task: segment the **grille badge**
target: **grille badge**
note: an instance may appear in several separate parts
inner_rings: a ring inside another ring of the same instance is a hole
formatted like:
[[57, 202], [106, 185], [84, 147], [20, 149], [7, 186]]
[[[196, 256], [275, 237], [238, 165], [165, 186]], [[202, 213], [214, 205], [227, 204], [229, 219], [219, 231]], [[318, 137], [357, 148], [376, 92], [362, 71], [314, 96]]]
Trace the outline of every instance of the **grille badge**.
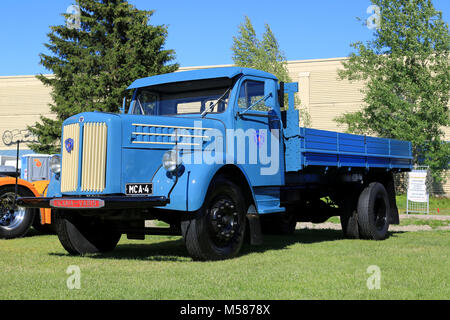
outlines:
[[70, 153], [72, 152], [74, 145], [74, 140], [71, 138], [69, 138], [65, 140], [65, 147], [67, 152]]

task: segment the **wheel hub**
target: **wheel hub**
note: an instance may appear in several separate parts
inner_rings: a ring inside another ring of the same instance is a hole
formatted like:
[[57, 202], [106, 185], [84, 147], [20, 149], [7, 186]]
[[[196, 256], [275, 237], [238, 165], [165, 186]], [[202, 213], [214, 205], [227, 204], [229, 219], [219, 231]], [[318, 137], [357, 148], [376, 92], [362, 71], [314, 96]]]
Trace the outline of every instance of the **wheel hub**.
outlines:
[[0, 199], [0, 226], [8, 229], [12, 229], [16, 228], [20, 224], [23, 219], [25, 215], [25, 208], [13, 208], [14, 198], [15, 195], [11, 193], [7, 193], [4, 197]]
[[215, 234], [216, 238], [223, 242], [228, 242], [238, 232], [239, 228], [239, 219], [237, 210], [235, 205], [232, 201], [225, 199], [221, 199], [214, 204], [211, 208], [211, 212], [210, 216], [213, 233]]
[[2, 213], [0, 216], [0, 225], [5, 226], [9, 225], [12, 219], [13, 218], [9, 212], [5, 213]]

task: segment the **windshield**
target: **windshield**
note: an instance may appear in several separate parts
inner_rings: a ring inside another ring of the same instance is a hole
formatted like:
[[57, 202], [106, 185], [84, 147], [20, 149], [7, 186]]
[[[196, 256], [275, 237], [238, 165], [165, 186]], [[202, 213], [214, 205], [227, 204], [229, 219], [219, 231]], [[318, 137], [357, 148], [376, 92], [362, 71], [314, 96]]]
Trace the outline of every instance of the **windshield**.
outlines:
[[216, 113], [221, 113], [227, 108], [230, 90], [229, 87], [224, 87], [178, 92], [173, 87], [169, 90], [163, 86], [157, 87], [139, 88], [132, 103], [130, 113], [138, 115], [166, 115], [189, 114]]

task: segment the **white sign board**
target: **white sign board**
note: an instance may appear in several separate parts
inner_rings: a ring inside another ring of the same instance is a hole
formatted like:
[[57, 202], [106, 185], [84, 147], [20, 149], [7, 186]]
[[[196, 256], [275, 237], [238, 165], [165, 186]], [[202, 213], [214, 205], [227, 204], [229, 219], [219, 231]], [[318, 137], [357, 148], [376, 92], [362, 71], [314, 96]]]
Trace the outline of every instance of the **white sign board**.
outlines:
[[414, 202], [428, 202], [428, 194], [426, 184], [427, 172], [421, 171], [413, 171], [409, 173], [408, 190], [407, 194], [408, 196], [408, 200]]

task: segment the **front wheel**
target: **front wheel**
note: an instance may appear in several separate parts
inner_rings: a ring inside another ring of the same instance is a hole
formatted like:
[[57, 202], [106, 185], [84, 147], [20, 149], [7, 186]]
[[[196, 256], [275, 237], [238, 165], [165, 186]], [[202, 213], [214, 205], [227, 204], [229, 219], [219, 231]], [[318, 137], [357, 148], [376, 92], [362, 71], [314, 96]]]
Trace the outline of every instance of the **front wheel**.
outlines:
[[72, 255], [81, 255], [91, 253], [100, 253], [110, 251], [114, 249], [120, 239], [121, 234], [105, 222], [95, 217], [86, 217], [74, 212], [61, 211], [56, 214], [55, 225], [56, 231], [59, 239], [64, 248]]
[[[15, 187], [13, 186], [7, 186], [0, 189], [0, 238], [7, 239], [22, 237], [29, 231], [34, 219], [34, 210], [30, 208], [14, 207]], [[20, 197], [35, 196], [29, 191], [19, 188], [17, 196]]]
[[213, 183], [207, 196], [204, 204], [193, 219], [182, 221], [181, 225], [183, 238], [187, 249], [191, 257], [195, 260], [221, 260], [235, 257], [239, 252], [243, 242], [246, 223], [246, 218], [245, 201], [243, 197], [240, 188], [233, 183], [223, 178], [218, 178]]

